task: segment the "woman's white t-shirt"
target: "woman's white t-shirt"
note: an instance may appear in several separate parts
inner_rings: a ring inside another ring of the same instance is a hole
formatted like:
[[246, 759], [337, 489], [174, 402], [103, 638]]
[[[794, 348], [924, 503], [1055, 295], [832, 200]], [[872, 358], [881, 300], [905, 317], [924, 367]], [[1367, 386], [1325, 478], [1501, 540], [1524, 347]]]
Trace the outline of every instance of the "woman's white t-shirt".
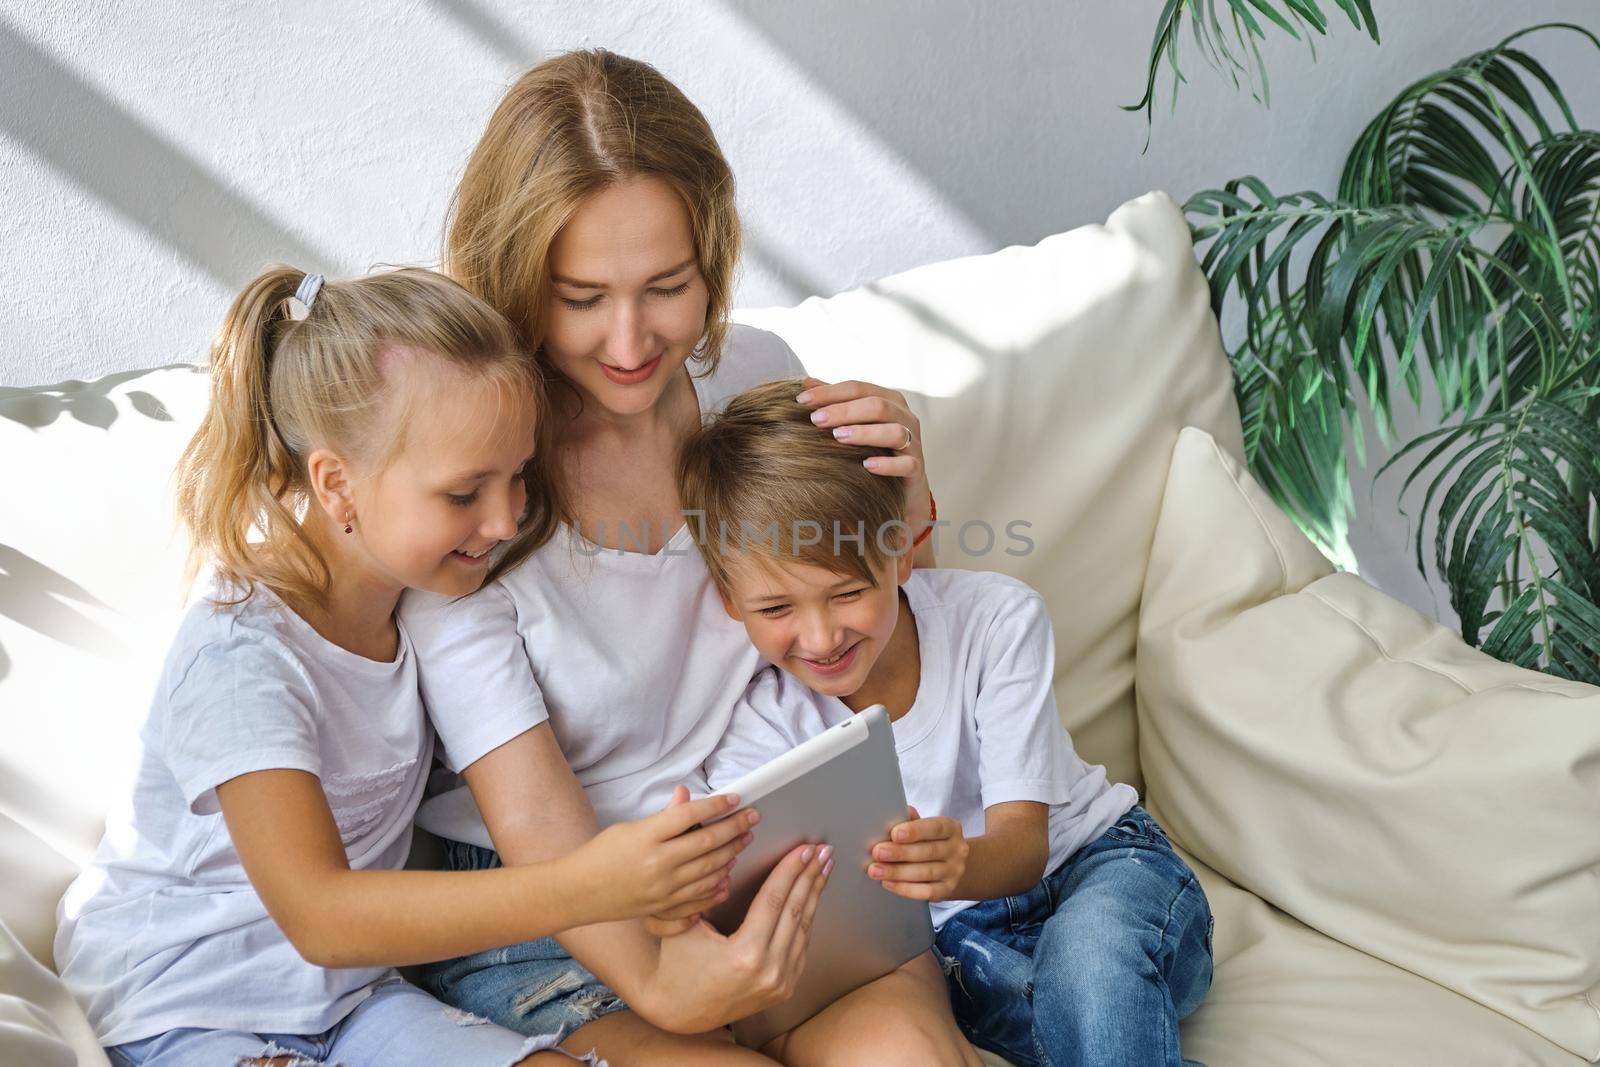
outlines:
[[[406, 593], [400, 610], [418, 654], [423, 697], [450, 770], [458, 771], [546, 719], [603, 826], [652, 813], [665, 805], [677, 783], [703, 792], [701, 765], [721, 737], [735, 704], [761, 663], [742, 626], [727, 616], [686, 524], [656, 554], [599, 547], [563, 524], [554, 538], [512, 571], [474, 595], [458, 600], [417, 591]], [[694, 382], [702, 412], [709, 412], [737, 393], [772, 380], [805, 375], [795, 355], [777, 335], [736, 324], [730, 331], [716, 374]], [[417, 824], [439, 836], [493, 847], [467, 788], [458, 784], [424, 802]]]
[[365, 998], [373, 984], [396, 973], [390, 968], [324, 968], [305, 961], [268, 914], [239, 861], [217, 800], [215, 787], [246, 773], [272, 769], [299, 769], [319, 777], [352, 869], [402, 869], [408, 856], [414, 813], [422, 798], [433, 740], [418, 693], [414, 655], [403, 627], [393, 662], [372, 661], [329, 642], [274, 594], [260, 586], [246, 602], [227, 607], [202, 599], [188, 610], [170, 651], [141, 736], [143, 747], [133, 794], [108, 815], [107, 831], [90, 866], [70, 886], [59, 906], [54, 952], [62, 978], [86, 1012], [102, 1045], [118, 1045], [184, 1027], [311, 1035], [329, 1029]]

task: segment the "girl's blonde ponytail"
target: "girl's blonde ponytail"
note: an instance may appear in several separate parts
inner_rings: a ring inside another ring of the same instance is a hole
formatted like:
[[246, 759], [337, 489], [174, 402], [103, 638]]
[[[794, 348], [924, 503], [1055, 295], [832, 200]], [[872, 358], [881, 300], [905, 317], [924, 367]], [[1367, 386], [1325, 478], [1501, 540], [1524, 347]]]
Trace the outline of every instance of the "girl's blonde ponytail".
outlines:
[[179, 516], [191, 535], [190, 576], [206, 561], [213, 562], [219, 575], [233, 577], [252, 573], [288, 594], [304, 596], [326, 588], [328, 574], [319, 554], [310, 551], [302, 562], [313, 562], [313, 573], [291, 577], [267, 574], [282, 564], [261, 559], [250, 543], [253, 533], [268, 544], [286, 535], [304, 541], [297, 519], [284, 499], [295, 480], [294, 458], [274, 427], [270, 401], [270, 362], [281, 323], [289, 321], [288, 302], [305, 273], [276, 264], [253, 279], [231, 304], [211, 349], [212, 398], [200, 427], [179, 461], [177, 499]]

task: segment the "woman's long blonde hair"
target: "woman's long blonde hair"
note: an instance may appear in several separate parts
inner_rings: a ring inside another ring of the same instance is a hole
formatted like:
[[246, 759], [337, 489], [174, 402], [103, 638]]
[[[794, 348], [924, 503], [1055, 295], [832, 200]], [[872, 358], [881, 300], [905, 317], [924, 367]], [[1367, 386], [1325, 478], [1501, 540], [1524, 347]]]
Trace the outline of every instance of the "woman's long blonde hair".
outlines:
[[[177, 468], [177, 507], [191, 538], [190, 574], [209, 561], [235, 603], [249, 596], [258, 582], [296, 605], [322, 606], [332, 582], [328, 563], [301, 523], [312, 500], [305, 462], [312, 451], [324, 446], [376, 472], [403, 449], [408, 418], [399, 368], [407, 356], [431, 357], [532, 398], [531, 416], [545, 422], [540, 373], [521, 348], [512, 326], [487, 304], [437, 272], [411, 267], [323, 285], [302, 319], [291, 315], [291, 300], [306, 274], [289, 266], [271, 266], [251, 281], [234, 301], [211, 348], [211, 398], [206, 414]], [[551, 518], [530, 504], [529, 527], [549, 529]]]
[[[450, 207], [443, 260], [446, 272], [508, 317], [552, 381], [560, 380], [541, 354], [551, 296], [550, 248], [584, 201], [616, 183], [640, 176], [658, 177], [677, 192], [688, 213], [698, 267], [708, 293], [706, 340], [693, 357], [697, 373], [710, 374], [718, 365], [729, 326], [735, 268], [742, 244], [731, 171], [702, 112], [674, 85], [650, 64], [600, 49], [562, 53], [522, 74], [502, 98], [469, 160]], [[549, 419], [537, 460], [528, 467], [528, 496], [541, 510], [563, 516], [554, 421]], [[538, 528], [529, 528], [491, 573], [491, 579], [517, 565], [542, 543]]]

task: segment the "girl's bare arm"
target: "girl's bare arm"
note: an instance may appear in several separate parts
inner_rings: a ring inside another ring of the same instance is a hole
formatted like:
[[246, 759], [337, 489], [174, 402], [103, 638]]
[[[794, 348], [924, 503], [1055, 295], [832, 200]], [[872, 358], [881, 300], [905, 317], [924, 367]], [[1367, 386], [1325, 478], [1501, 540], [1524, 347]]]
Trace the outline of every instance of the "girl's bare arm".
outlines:
[[687, 901], [710, 899], [722, 884], [733, 855], [742, 845], [743, 830], [725, 820], [692, 833], [684, 833], [696, 822], [727, 810], [725, 800], [703, 801], [613, 828], [601, 839], [587, 838], [576, 847], [528, 864], [481, 872], [352, 870], [319, 780], [303, 770], [254, 771], [218, 785], [217, 793], [229, 831], [246, 872], [271, 916], [305, 959], [323, 966], [397, 966], [444, 959], [547, 935], [584, 924], [650, 914], [646, 901], [671, 896]]

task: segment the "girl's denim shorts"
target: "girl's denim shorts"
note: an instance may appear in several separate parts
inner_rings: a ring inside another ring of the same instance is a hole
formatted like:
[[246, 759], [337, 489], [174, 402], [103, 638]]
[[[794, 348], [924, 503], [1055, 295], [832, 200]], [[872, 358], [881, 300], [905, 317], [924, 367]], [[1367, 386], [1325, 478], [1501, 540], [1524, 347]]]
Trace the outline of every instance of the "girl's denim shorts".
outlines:
[[[569, 954], [555, 939], [547, 937], [420, 967], [417, 983], [444, 1003], [530, 1037], [551, 1035], [559, 1042], [584, 1025], [614, 1012], [627, 1010], [627, 1005], [608, 987]], [[454, 870], [478, 870], [502, 866], [497, 853], [469, 843], [446, 841], [447, 868]]]
[[[480, 1064], [486, 1067], [511, 1067], [540, 1049], [553, 1048], [559, 1039], [549, 1035], [526, 1036], [494, 1024], [488, 1020], [447, 1006], [397, 976], [374, 986], [367, 997], [334, 1026], [320, 1034], [264, 1034], [214, 1029], [183, 1028], [105, 1049], [113, 1067], [208, 1067], [281, 1057], [296, 1067], [348, 1064], [352, 1067], [435, 1067], [442, 1064]], [[576, 1062], [598, 1064], [596, 1058], [567, 1055]]]

